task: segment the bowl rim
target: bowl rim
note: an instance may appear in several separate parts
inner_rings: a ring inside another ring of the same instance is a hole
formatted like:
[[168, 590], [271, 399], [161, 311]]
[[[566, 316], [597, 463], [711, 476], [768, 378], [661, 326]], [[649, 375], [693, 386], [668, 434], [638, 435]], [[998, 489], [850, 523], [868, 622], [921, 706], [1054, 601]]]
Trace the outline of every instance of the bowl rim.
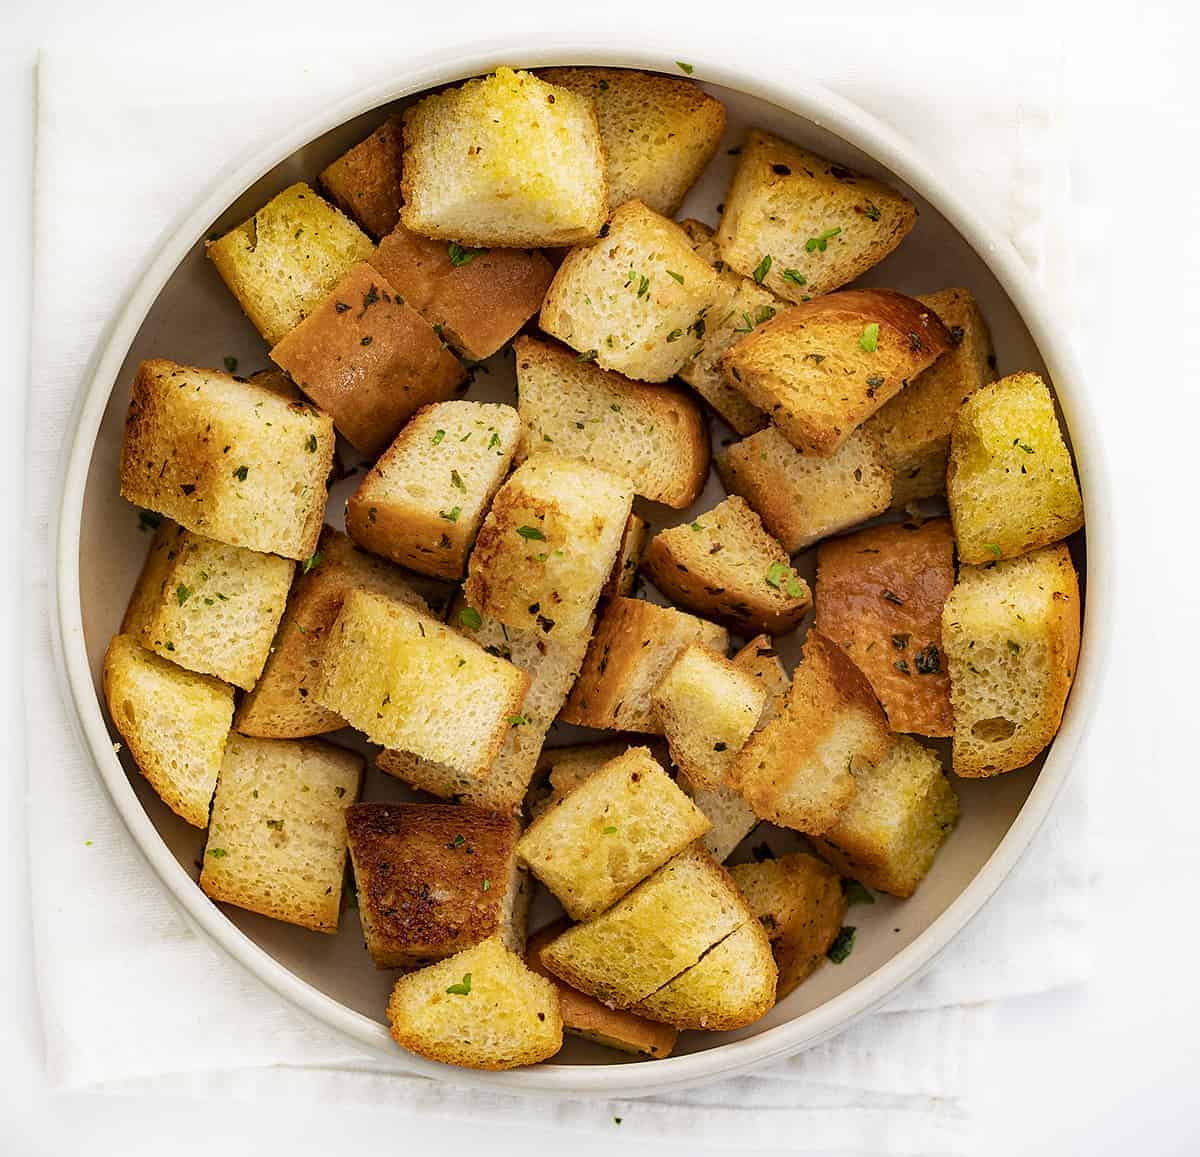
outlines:
[[634, 49], [617, 34], [604, 33], [532, 45], [514, 37], [448, 46], [387, 79], [368, 84], [267, 141], [260, 141], [219, 172], [205, 193], [164, 232], [99, 341], [86, 370], [65, 441], [50, 541], [50, 622], [59, 685], [78, 739], [89, 749], [115, 806], [136, 844], [188, 920], [261, 981], [301, 1009], [369, 1050], [390, 1070], [512, 1092], [636, 1097], [676, 1090], [746, 1071], [825, 1041], [877, 1007], [923, 971], [985, 905], [1024, 854], [1066, 782], [1075, 752], [1101, 688], [1111, 636], [1101, 625], [1113, 621], [1116, 593], [1110, 545], [1115, 535], [1108, 492], [1109, 471], [1096, 415], [1068, 340], [1054, 323], [1050, 305], [1011, 242], [980, 217], [909, 141], [854, 103], [803, 75], [776, 81], [770, 69], [747, 70], [727, 63], [716, 46], [686, 43], [692, 78], [757, 97], [832, 132], [896, 174], [942, 214], [974, 251], [1008, 295], [1048, 368], [1075, 445], [1087, 448], [1077, 466], [1086, 507], [1089, 564], [1080, 662], [1062, 725], [1032, 790], [998, 846], [968, 885], [923, 933], [872, 973], [828, 1002], [758, 1035], [690, 1054], [650, 1061], [592, 1065], [543, 1065], [497, 1073], [455, 1069], [397, 1050], [383, 1025], [327, 996], [274, 959], [221, 912], [175, 859], [145, 812], [113, 748], [93, 682], [84, 642], [80, 580], [79, 529], [89, 469], [99, 428], [122, 364], [147, 313], [181, 261], [214, 221], [248, 187], [299, 148], [362, 113], [405, 96], [491, 70], [501, 61], [520, 61], [520, 68], [568, 64], [638, 68], [679, 75], [680, 38], [654, 33]]

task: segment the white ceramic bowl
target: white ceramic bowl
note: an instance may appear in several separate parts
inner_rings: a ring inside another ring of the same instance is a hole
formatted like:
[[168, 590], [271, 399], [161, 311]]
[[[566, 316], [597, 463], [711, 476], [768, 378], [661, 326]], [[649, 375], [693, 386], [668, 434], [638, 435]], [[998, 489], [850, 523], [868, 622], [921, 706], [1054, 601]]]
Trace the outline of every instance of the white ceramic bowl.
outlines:
[[[381, 106], [493, 68], [498, 60], [526, 66], [585, 63], [648, 68], [679, 75], [673, 54], [592, 41], [588, 46], [498, 46], [454, 52], [409, 68], [396, 81], [357, 93], [227, 170], [165, 240], [101, 344], [89, 371], [65, 458], [56, 535], [53, 622], [66, 695], [102, 776], [135, 841], [191, 920], [237, 960], [287, 999], [378, 1054], [381, 1064], [498, 1088], [634, 1096], [683, 1087], [748, 1069], [829, 1038], [919, 973], [971, 919], [1006, 878], [1042, 823], [1066, 778], [1090, 706], [1097, 696], [1107, 624], [1112, 621], [1113, 530], [1094, 412], [1049, 303], [1040, 297], [1017, 253], [936, 176], [913, 147], [850, 103], [803, 79], [776, 80], [694, 54], [695, 75], [727, 103], [732, 144], [751, 121], [901, 186], [921, 207], [919, 224], [900, 249], [863, 280], [917, 293], [960, 284], [973, 290], [992, 326], [1001, 370], [1039, 369], [1055, 384], [1073, 442], [1086, 505], [1090, 562], [1081, 661], [1062, 729], [1040, 766], [989, 781], [958, 781], [964, 818], [915, 897], [904, 903], [885, 897], [852, 913], [859, 930], [855, 952], [841, 967], [825, 966], [760, 1022], [736, 1033], [683, 1035], [676, 1056], [653, 1062], [620, 1061], [619, 1055], [573, 1040], [553, 1063], [496, 1075], [447, 1069], [395, 1050], [382, 1023], [389, 975], [375, 972], [362, 949], [355, 913], [346, 912], [338, 937], [324, 937], [209, 902], [194, 881], [203, 836], [174, 817], [114, 750], [98, 694], [102, 653], [116, 628], [147, 546], [134, 513], [118, 496], [118, 455], [133, 368], [146, 355], [210, 366], [233, 354], [247, 371], [267, 364], [264, 348], [203, 256], [202, 240], [210, 231], [237, 223], [290, 181], [307, 179], [382, 119]], [[685, 210], [713, 222], [734, 162], [722, 148]], [[394, 796], [398, 786], [375, 772], [367, 797]]]

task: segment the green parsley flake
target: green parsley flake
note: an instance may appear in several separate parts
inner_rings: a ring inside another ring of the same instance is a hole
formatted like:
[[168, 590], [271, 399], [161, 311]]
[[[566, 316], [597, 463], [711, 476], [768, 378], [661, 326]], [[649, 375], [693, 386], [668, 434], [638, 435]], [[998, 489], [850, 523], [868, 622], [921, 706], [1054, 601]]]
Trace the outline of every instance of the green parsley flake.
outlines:
[[465, 484], [460, 474], [456, 469], [451, 469], [451, 482], [454, 487], [465, 492], [466, 489]]
[[318, 551], [304, 561], [302, 574], [307, 574], [318, 566], [322, 560], [322, 552]]
[[517, 528], [517, 533], [523, 538], [527, 540], [547, 541], [545, 534], [538, 528], [526, 525]]
[[438, 445], [444, 440], [446, 433], [444, 429], [437, 429], [431, 441], [433, 445]]
[[1001, 548], [996, 544], [992, 543], [983, 544], [997, 558], [1002, 558], [1002, 553]]
[[487, 248], [473, 249], [467, 249], [454, 242], [450, 242], [448, 246], [448, 253], [451, 264], [455, 267], [460, 267], [470, 263], [477, 257], [487, 252]]
[[766, 581], [768, 585], [776, 589], [781, 589], [783, 584], [788, 577], [792, 576], [793, 572], [787, 564], [776, 562], [771, 565], [766, 576]]
[[248, 475], [249, 466], [241, 465], [233, 471], [233, 476], [240, 481], [245, 481]]
[[482, 616], [477, 610], [471, 607], [464, 607], [459, 614], [460, 623], [465, 627], [472, 630], [478, 630], [482, 625]]
[[182, 606], [186, 603], [193, 593], [192, 589], [181, 583], [177, 585], [175, 592], [178, 604]]
[[756, 284], [761, 285], [772, 267], [773, 261], [771, 255], [764, 255], [757, 266], [754, 270], [752, 275]]
[[702, 526], [697, 520], [691, 524], [691, 530], [698, 532], [702, 531]]
[[487, 446], [488, 449], [493, 449], [501, 445], [501, 440], [497, 432], [493, 432]]
[[692, 64], [682, 61], [676, 61], [677, 66], [687, 75], [692, 75], [694, 72], [694, 67]]
[[272, 829], [278, 831], [282, 831], [284, 826], [284, 819], [269, 819], [265, 821], [267, 826]]
[[828, 241], [841, 233], [841, 227], [835, 227], [824, 232], [814, 237], [807, 239], [805, 243], [805, 248], [807, 252], [811, 253], [815, 251], [826, 252]]
[[667, 274], [681, 285], [684, 285], [684, 278], [682, 274], [671, 270], [666, 270]]
[[210, 848], [205, 851], [207, 856], [218, 859], [225, 857], [227, 855], [227, 851], [222, 848]]
[[310, 434], [306, 441], [306, 451], [312, 453], [316, 451], [318, 447], [318, 440], [315, 434]]
[[853, 950], [856, 931], [855, 926], [843, 926], [838, 933], [826, 954], [829, 960], [836, 964], [841, 964], [847, 959]]
[[471, 973], [464, 973], [462, 982], [450, 985], [446, 990], [447, 994], [462, 995], [469, 995], [471, 991]]
[[799, 270], [792, 268], [788, 268], [783, 271], [782, 276], [785, 281], [788, 281], [800, 286], [807, 284], [807, 279]]
[[880, 327], [878, 323], [871, 323], [866, 325], [859, 340], [859, 347], [864, 351], [870, 353], [876, 352]]
[[443, 519], [452, 523], [457, 522], [459, 516], [461, 512], [461, 507], [456, 505], [448, 511], [439, 511], [439, 516]]
[[841, 883], [848, 907], [858, 904], [875, 904], [875, 897], [860, 881], [850, 878], [845, 878]]
[[490, 890], [491, 884], [489, 879], [485, 878], [482, 882], [482, 891], [486, 892]]
[[531, 722], [530, 717], [524, 714], [516, 714], [508, 717], [509, 724], [513, 727], [517, 727]]
[[609, 825], [611, 826], [606, 826], [603, 830], [603, 834], [608, 835], [617, 833], [617, 827]]
[[597, 349], [593, 348], [586, 351], [580, 352], [577, 356], [577, 360], [583, 362], [595, 361], [598, 353]]

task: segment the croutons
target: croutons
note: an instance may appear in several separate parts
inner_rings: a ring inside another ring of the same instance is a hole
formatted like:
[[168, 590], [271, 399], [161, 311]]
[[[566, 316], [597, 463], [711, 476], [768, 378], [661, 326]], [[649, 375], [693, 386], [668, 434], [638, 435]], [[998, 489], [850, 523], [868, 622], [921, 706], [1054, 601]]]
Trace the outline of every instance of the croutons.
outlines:
[[197, 828], [207, 827], [210, 807], [233, 713], [233, 689], [213, 678], [189, 672], [147, 651], [127, 635], [116, 635], [109, 644], [103, 663], [103, 688], [111, 719], [138, 767], [162, 800], [180, 817]]
[[692, 799], [712, 825], [703, 837], [704, 847], [716, 862], [723, 863], [746, 837], [758, 826], [759, 819], [742, 796], [729, 786], [723, 784], [713, 788], [701, 788], [681, 769], [677, 775], [677, 783]]
[[764, 634], [754, 638], [732, 657], [734, 666], [755, 678], [766, 693], [766, 700], [760, 719], [759, 727], [776, 716], [785, 704], [790, 686], [790, 678], [770, 637]]
[[373, 590], [424, 611], [428, 610], [421, 596], [408, 585], [402, 571], [357, 549], [348, 537], [327, 526], [323, 531], [316, 551], [294, 583], [269, 656], [259, 679], [238, 705], [233, 727], [242, 734], [268, 738], [299, 738], [337, 730], [347, 725], [340, 716], [317, 702], [314, 690], [319, 677], [329, 632], [349, 589]]
[[558, 899], [572, 919], [587, 920], [600, 914], [647, 876], [706, 832], [710, 823], [651, 756], [647, 748], [633, 748], [600, 768], [530, 826], [517, 845], [520, 857]]
[[506, 473], [518, 444], [522, 425], [516, 410], [506, 405], [459, 400], [423, 407], [366, 475], [346, 505], [347, 533], [366, 549], [423, 574], [452, 579], [459, 579], [483, 518]]
[[229, 734], [213, 803], [199, 884], [208, 897], [316, 931], [337, 932], [347, 844], [345, 813], [358, 795], [363, 763], [361, 756], [317, 740], [292, 741], [259, 739]]
[[451, 766], [464, 775], [478, 775], [491, 764], [520, 710], [530, 679], [527, 673], [414, 608], [374, 592], [350, 590], [329, 633], [316, 695], [319, 702], [337, 713], [375, 742]]
[[773, 425], [717, 452], [716, 467], [728, 493], [740, 495], [761, 518], [767, 531], [792, 555], [817, 541], [885, 512], [893, 502], [893, 475], [878, 440], [864, 427], [854, 430], [831, 457], [820, 457], [797, 450]]
[[674, 215], [720, 143], [726, 120], [724, 106], [690, 81], [628, 69], [571, 67], [542, 70], [537, 74], [549, 83], [589, 98], [595, 109], [607, 166], [608, 203], [612, 210], [635, 198], [667, 217]]
[[624, 203], [613, 213], [604, 236], [594, 244], [573, 249], [560, 266], [543, 303], [539, 319], [540, 327], [599, 365], [640, 381], [665, 382], [699, 351], [708, 313], [716, 301], [718, 281], [715, 271], [693, 252], [689, 238], [679, 226], [635, 200]]
[[492, 937], [450, 958], [399, 978], [392, 992], [387, 1011], [392, 1037], [404, 1049], [438, 1062], [476, 1069], [503, 1070], [536, 1063], [554, 1055], [561, 1048], [563, 1028], [556, 985], [527, 968], [521, 958], [505, 947], [499, 937]]
[[724, 628], [694, 616], [640, 600], [617, 597], [604, 608], [577, 681], [560, 716], [563, 721], [589, 727], [661, 734], [663, 730], [651, 703], [651, 694], [681, 649], [695, 641], [724, 654], [730, 637]]
[[779, 972], [776, 1000], [782, 1000], [821, 963], [842, 927], [847, 905], [839, 873], [815, 857], [804, 853], [795, 853], [784, 857], [735, 865], [730, 872], [768, 936]]
[[164, 519], [160, 523], [122, 623], [122, 631], [148, 649], [192, 671], [211, 675], [245, 689], [252, 688], [262, 671], [287, 600], [295, 568], [294, 561], [217, 542]]
[[521, 249], [464, 249], [456, 243], [424, 237], [398, 225], [382, 239], [371, 262], [411, 307], [421, 313], [460, 355], [479, 362], [497, 352], [538, 311], [555, 271], [541, 251]]
[[648, 544], [641, 567], [657, 588], [683, 607], [723, 623], [742, 635], [763, 631], [775, 635], [787, 633], [796, 626], [812, 602], [808, 586], [792, 567], [787, 553], [764, 529], [760, 519], [742, 498], [735, 494], [691, 522], [661, 531]]
[[844, 874], [887, 893], [905, 898], [911, 896], [931, 866], [937, 852], [957, 822], [959, 809], [957, 798], [936, 753], [906, 736], [899, 736], [890, 753], [875, 766], [864, 765], [856, 771], [857, 792], [834, 826], [813, 840], [815, 848]]
[[673, 763], [698, 787], [713, 790], [724, 786], [728, 769], [759, 721], [768, 694], [752, 676], [738, 669], [732, 662], [701, 644], [693, 643], [682, 649], [653, 692], [650, 700], [668, 741]]
[[841, 647], [866, 677], [885, 710], [892, 730], [929, 736], [949, 736], [953, 730], [949, 679], [941, 653], [942, 606], [954, 585], [954, 543], [948, 519], [932, 519], [919, 524], [887, 524], [823, 543], [818, 550], [815, 627]]
[[979, 567], [961, 566], [956, 586], [945, 603], [942, 620], [943, 651], [949, 667], [954, 718], [953, 769], [960, 776], [987, 776], [1024, 767], [1051, 741], [1057, 732], [1076, 667], [1080, 638], [1080, 601], [1077, 576], [1066, 546], [1059, 544], [1013, 559]]
[[916, 223], [916, 207], [893, 189], [760, 130], [751, 129], [741, 149], [736, 173], [727, 197], [716, 237], [723, 260], [735, 271], [754, 278], [778, 295], [795, 302], [834, 290], [859, 276], [894, 250]]
[[996, 378], [995, 362], [989, 328], [970, 292], [964, 289], [950, 289], [916, 298], [934, 311], [951, 333], [952, 347], [879, 410], [863, 427], [877, 437], [894, 476], [892, 506], [901, 510], [914, 501], [944, 493], [951, 427], [958, 408], [975, 390]]
[[357, 891], [359, 916], [369, 953], [378, 968], [412, 967], [445, 958], [496, 934], [510, 950], [523, 953], [530, 888], [515, 856], [520, 830], [515, 818], [468, 806], [371, 802], [353, 805], [345, 817]]
[[398, 114], [391, 114], [376, 130], [321, 171], [318, 178], [320, 186], [331, 202], [353, 219], [375, 239], [381, 238], [396, 226], [402, 201], [400, 183], [402, 152], [402, 120]]
[[428, 322], [370, 265], [360, 261], [345, 274], [321, 303], [271, 350], [271, 358], [332, 418], [336, 427], [359, 452], [375, 457], [422, 406], [452, 398], [467, 376], [464, 366], [447, 350]]
[[595, 113], [588, 98], [547, 83], [527, 72], [500, 67], [494, 74], [427, 97], [405, 112], [401, 221], [412, 232], [472, 246], [532, 247], [570, 244], [595, 236], [604, 222], [608, 204], [604, 155]]
[[649, 523], [637, 514], [631, 513], [626, 523], [618, 553], [609, 576], [601, 592], [601, 597], [629, 596], [633, 593], [641, 560], [649, 532]]
[[[545, 748], [539, 757], [534, 779], [527, 802], [530, 815], [537, 819], [602, 767], [641, 743], [645, 737], [631, 737]], [[670, 760], [667, 748], [660, 741], [646, 740], [647, 748], [658, 762], [665, 764]]]
[[696, 500], [707, 479], [710, 459], [708, 429], [698, 406], [684, 391], [669, 385], [652, 385], [634, 381], [584, 360], [562, 346], [523, 336], [514, 342], [521, 418], [524, 422], [523, 457], [549, 452], [586, 462], [631, 480], [637, 494], [680, 510]]
[[889, 752], [894, 741], [883, 712], [865, 677], [835, 643], [813, 629], [806, 638], [802, 662], [796, 667], [787, 703], [781, 714], [753, 735], [734, 761], [728, 779], [761, 817], [811, 835], [821, 834], [833, 825], [855, 794], [853, 771], [860, 761], [876, 763]]
[[206, 246], [206, 252], [247, 316], [270, 346], [274, 346], [315, 308], [354, 263], [369, 259], [375, 247], [356, 224], [301, 182], [288, 187], [242, 224]]
[[947, 495], [961, 562], [978, 564], [1015, 557], [1068, 536], [1083, 527], [1083, 506], [1070, 455], [1062, 436], [1049, 390], [1038, 374], [1019, 373], [978, 389], [960, 408], [953, 426], [947, 481]]
[[326, 483], [332, 464], [335, 439], [331, 419], [306, 403], [289, 400], [272, 391], [218, 371], [198, 369], [156, 358], [142, 363], [133, 384], [121, 455], [121, 494], [132, 503], [165, 515], [188, 529], [226, 543], [294, 559], [310, 557], [320, 532], [327, 498]]
[[471, 606], [511, 627], [572, 635], [584, 631], [613, 567], [631, 509], [633, 493], [628, 482], [601, 469], [554, 454], [538, 454], [521, 465], [501, 487], [480, 530], [469, 564], [465, 595]]

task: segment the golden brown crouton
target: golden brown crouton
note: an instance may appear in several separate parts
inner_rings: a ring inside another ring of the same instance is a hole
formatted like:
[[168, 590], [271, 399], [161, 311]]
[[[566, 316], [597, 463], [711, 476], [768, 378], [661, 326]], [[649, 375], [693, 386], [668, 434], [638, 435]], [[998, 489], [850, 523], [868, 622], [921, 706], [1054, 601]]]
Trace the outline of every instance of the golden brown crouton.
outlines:
[[371, 236], [378, 239], [395, 227], [398, 221], [401, 202], [402, 119], [399, 114], [391, 114], [377, 129], [322, 170], [318, 178], [322, 190], [337, 207], [360, 224]]

